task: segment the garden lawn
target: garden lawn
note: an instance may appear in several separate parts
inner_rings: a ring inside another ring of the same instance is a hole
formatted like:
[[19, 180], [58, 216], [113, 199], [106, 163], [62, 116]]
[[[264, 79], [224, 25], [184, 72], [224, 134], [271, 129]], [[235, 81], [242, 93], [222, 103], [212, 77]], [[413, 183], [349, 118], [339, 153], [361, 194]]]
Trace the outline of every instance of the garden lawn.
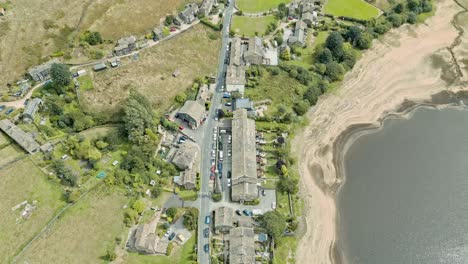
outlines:
[[[62, 198], [62, 191], [59, 185], [48, 180], [46, 176], [27, 158], [26, 158], [1, 169], [0, 176], [1, 181], [0, 188], [0, 217], [1, 221], [0, 228], [0, 243], [3, 245], [0, 248], [0, 263], [11, 263], [13, 258], [30, 239], [41, 230], [65, 203]], [[12, 207], [26, 200], [31, 203], [37, 200], [37, 209], [25, 220], [21, 219], [20, 214], [23, 209], [12, 211]]]
[[256, 35], [256, 31], [258, 35], [261, 36], [265, 33], [269, 24], [273, 22], [276, 22], [276, 18], [274, 16], [254, 17], [238, 16], [234, 16], [232, 22], [231, 28], [235, 33], [236, 35], [240, 36], [244, 36], [251, 37]]
[[288, 111], [292, 111], [292, 107], [294, 103], [300, 101], [302, 98], [302, 93], [305, 91], [306, 87], [293, 78], [290, 78], [286, 72], [280, 71], [279, 75], [274, 76], [265, 71], [260, 79], [260, 84], [253, 88], [245, 88], [245, 96], [254, 101], [269, 99], [273, 102], [268, 106], [268, 110], [265, 112], [270, 115], [276, 113], [277, 109], [280, 105], [284, 105]]
[[280, 3], [284, 3], [286, 4], [292, 1], [290, 0], [237, 0], [236, 3], [237, 7], [244, 12], [251, 13], [256, 13], [270, 10], [271, 9], [276, 9]]
[[52, 225], [50, 229], [32, 244], [17, 263], [103, 263], [102, 257], [106, 254], [106, 248], [114, 243], [116, 237], [122, 234], [125, 227], [123, 221], [123, 207], [126, 203], [127, 199], [122, 193], [115, 189], [110, 189], [108, 186], [102, 185], [93, 190], [72, 206]]
[[368, 3], [362, 0], [328, 0], [327, 4], [325, 5], [324, 10], [326, 14], [330, 14], [336, 16], [344, 16], [359, 19], [365, 20], [369, 20], [378, 16], [380, 11], [375, 7]]

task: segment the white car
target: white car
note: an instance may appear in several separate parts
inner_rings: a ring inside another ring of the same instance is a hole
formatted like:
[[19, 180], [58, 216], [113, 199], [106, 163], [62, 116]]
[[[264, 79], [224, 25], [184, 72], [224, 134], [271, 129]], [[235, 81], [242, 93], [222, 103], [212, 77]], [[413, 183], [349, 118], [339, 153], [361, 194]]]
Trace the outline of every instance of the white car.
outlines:
[[218, 132], [216, 125], [213, 129], [213, 133], [216, 134], [217, 134], [217, 130]]
[[216, 141], [217, 139], [217, 135], [215, 133], [213, 136], [213, 141]]
[[232, 153], [231, 154], [231, 150], [228, 150], [228, 156], [231, 157]]
[[272, 202], [271, 207], [274, 211], [276, 208], [276, 202]]
[[214, 150], [212, 150], [212, 154], [211, 152], [213, 159], [216, 155], [216, 151]]
[[227, 186], [230, 187], [231, 185], [231, 179], [230, 178], [226, 179], [228, 180]]

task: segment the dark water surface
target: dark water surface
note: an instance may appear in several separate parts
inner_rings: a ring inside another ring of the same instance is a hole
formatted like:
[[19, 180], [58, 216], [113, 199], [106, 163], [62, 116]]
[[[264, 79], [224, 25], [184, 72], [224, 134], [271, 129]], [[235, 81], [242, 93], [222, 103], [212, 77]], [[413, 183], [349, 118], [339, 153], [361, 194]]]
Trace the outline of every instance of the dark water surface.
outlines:
[[410, 120], [389, 120], [385, 122], [383, 129], [375, 133], [360, 137], [349, 149], [345, 157], [346, 181], [338, 196], [339, 218], [338, 231], [339, 243], [349, 263], [378, 264], [423, 263], [427, 264], [438, 263], [451, 264], [468, 263], [468, 111], [419, 109]]

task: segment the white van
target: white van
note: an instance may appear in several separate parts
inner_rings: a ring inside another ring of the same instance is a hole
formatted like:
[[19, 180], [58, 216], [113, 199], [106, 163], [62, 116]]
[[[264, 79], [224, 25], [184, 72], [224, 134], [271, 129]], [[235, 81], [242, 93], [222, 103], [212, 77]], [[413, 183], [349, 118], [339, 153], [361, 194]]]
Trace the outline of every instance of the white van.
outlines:
[[219, 151], [219, 160], [222, 161], [223, 159], [223, 151], [221, 151], [223, 150]]

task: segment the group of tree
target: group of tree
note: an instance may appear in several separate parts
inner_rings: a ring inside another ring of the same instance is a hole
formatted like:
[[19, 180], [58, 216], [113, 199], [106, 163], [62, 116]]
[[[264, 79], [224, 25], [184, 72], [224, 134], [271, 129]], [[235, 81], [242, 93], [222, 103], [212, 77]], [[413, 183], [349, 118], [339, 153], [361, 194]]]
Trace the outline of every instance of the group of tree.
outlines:
[[194, 208], [191, 208], [187, 209], [183, 216], [183, 223], [185, 227], [186, 228], [191, 231], [196, 229], [197, 228], [198, 214], [198, 210]]
[[93, 46], [96, 45], [101, 44], [103, 43], [103, 39], [100, 33], [98, 32], [92, 31], [94, 32], [88, 31], [87, 31], [82, 35], [81, 39], [88, 43], [88, 44]]
[[285, 231], [286, 227], [286, 218], [279, 212], [275, 210], [267, 212], [266, 213], [260, 216], [259, 216], [258, 220], [260, 224], [261, 227], [265, 229], [268, 234], [274, 239], [276, 240], [282, 236]]
[[281, 20], [282, 19], [287, 17], [288, 15], [288, 8], [285, 3], [280, 3], [278, 6], [278, 10], [276, 14], [276, 17]]

